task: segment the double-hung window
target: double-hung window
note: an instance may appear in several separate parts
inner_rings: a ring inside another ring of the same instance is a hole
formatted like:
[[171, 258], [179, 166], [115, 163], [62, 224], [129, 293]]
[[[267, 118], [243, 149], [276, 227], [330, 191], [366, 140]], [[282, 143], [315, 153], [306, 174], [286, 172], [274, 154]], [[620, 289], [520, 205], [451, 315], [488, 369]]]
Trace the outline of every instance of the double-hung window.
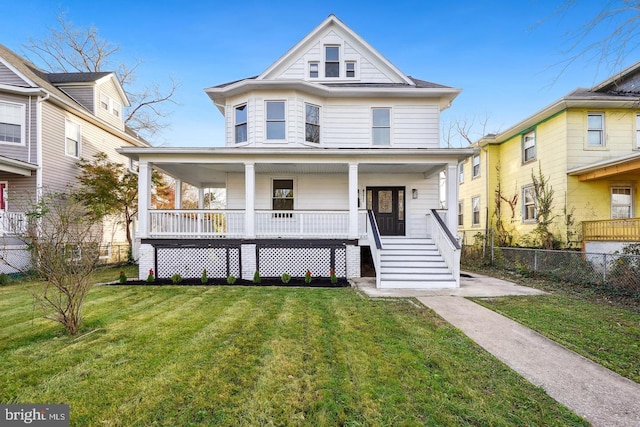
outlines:
[[312, 78], [318, 78], [319, 76], [319, 63], [317, 62], [310, 62], [309, 65], [309, 77]]
[[346, 61], [345, 64], [346, 77], [349, 78], [355, 78], [356, 76], [356, 65], [355, 61]]
[[285, 140], [285, 101], [266, 101], [266, 140]]
[[235, 143], [240, 143], [247, 142], [247, 105], [246, 104], [239, 106], [235, 107]]
[[458, 225], [459, 227], [463, 227], [464, 225], [464, 204], [462, 200], [461, 199], [458, 203]]
[[462, 163], [461, 162], [458, 166], [458, 180], [460, 184], [464, 182], [464, 164]]
[[80, 125], [71, 121], [66, 120], [65, 131], [65, 151], [67, 155], [74, 157], [80, 157]]
[[636, 117], [636, 134], [635, 147], [636, 149], [640, 149], [640, 114], [637, 114]]
[[325, 46], [325, 77], [340, 77], [340, 51], [339, 46]]
[[390, 108], [373, 108], [372, 113], [372, 139], [373, 145], [390, 145]]
[[0, 102], [0, 143], [24, 144], [24, 126], [25, 118], [24, 105], [5, 102]]
[[480, 156], [481, 155], [477, 154], [473, 156], [472, 161], [472, 178], [476, 178], [480, 176]]
[[536, 156], [536, 135], [535, 131], [531, 131], [524, 134], [522, 138], [522, 147], [523, 151], [522, 155], [523, 163], [529, 162], [530, 161], [535, 160]]
[[632, 191], [631, 187], [611, 187], [611, 219], [619, 219], [632, 218]]
[[305, 104], [305, 141], [314, 143], [318, 144], [320, 141], [320, 107], [310, 104]]
[[481, 197], [477, 196], [476, 197], [472, 197], [471, 202], [472, 200], [472, 226], [476, 226], [480, 225], [480, 198]]
[[523, 203], [523, 209], [522, 216], [524, 222], [533, 222], [537, 221], [537, 216], [535, 198], [535, 193], [533, 185], [523, 187], [523, 193], [522, 197]]
[[604, 114], [600, 113], [589, 113], [587, 119], [588, 124], [587, 137], [587, 142], [588, 146], [593, 147], [600, 147], [604, 146]]

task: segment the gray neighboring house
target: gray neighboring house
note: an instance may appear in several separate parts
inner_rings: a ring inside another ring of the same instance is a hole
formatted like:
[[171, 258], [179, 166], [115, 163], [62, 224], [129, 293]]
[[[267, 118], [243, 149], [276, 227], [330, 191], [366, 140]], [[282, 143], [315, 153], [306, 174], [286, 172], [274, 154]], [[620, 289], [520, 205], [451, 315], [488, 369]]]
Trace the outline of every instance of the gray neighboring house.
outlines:
[[[146, 147], [150, 145], [126, 128], [123, 119], [123, 109], [130, 104], [114, 72], [77, 73], [47, 73], [6, 47], [0, 44], [0, 238], [0, 247], [5, 250], [14, 248], [20, 243], [11, 233], [10, 225], [24, 219], [23, 204], [25, 197], [35, 197], [38, 189], [45, 188], [58, 191], [73, 183], [78, 173], [77, 161], [81, 158], [90, 158], [98, 152], [105, 152], [112, 161], [129, 164], [129, 160], [115, 151], [119, 146]], [[126, 241], [124, 231], [116, 220], [104, 225], [104, 243], [112, 244]]]

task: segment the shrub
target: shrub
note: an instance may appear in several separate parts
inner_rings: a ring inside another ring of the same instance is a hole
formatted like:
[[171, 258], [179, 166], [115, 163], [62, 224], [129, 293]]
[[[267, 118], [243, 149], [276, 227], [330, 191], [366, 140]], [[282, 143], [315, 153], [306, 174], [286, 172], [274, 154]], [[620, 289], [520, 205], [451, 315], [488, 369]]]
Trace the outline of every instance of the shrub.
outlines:
[[283, 273], [281, 276], [281, 279], [282, 283], [287, 284], [291, 279], [291, 275], [287, 273]]
[[336, 284], [337, 282], [337, 277], [334, 270], [332, 268], [330, 271], [330, 280], [332, 284]]
[[253, 283], [255, 284], [259, 284], [261, 283], [261, 279], [259, 271], [256, 271], [254, 274], [253, 279]]
[[203, 271], [201, 277], [201, 283], [203, 284], [207, 284], [208, 282], [208, 278], [206, 269], [203, 269]]
[[149, 272], [147, 279], [146, 278], [147, 283], [153, 283], [155, 280], [154, 272], [153, 269], [150, 269]]
[[304, 279], [305, 284], [310, 284], [312, 280], [312, 278], [311, 274], [312, 274], [310, 270], [307, 270], [305, 274]]
[[4, 286], [10, 284], [11, 280], [10, 276], [4, 273], [0, 273], [0, 286]]
[[179, 274], [177, 273], [173, 275], [172, 274], [171, 279], [173, 284], [176, 285], [180, 284], [182, 281], [182, 276]]
[[124, 271], [120, 271], [118, 280], [119, 280], [120, 283], [123, 284], [127, 282], [127, 277]]
[[236, 281], [236, 277], [232, 275], [229, 275], [227, 278], [227, 284], [231, 285], [235, 284]]

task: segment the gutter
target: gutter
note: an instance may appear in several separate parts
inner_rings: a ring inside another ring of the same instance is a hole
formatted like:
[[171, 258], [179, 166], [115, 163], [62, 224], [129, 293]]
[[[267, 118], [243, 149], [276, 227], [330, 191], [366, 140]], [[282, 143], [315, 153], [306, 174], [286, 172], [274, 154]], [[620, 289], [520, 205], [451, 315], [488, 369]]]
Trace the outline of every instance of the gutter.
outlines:
[[47, 101], [50, 97], [50, 93], [44, 92], [44, 96], [38, 96], [36, 107], [36, 162], [38, 166], [36, 170], [36, 202], [39, 202], [42, 195], [43, 183], [43, 149], [42, 130], [43, 126], [42, 121], [43, 114], [42, 113], [42, 108], [43, 102]]

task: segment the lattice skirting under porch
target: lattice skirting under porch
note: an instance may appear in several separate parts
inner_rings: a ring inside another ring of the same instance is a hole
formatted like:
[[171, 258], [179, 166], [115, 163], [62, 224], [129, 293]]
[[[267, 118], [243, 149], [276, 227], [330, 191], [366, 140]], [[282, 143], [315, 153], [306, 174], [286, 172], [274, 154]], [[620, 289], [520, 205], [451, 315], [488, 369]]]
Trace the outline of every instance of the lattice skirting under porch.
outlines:
[[198, 242], [191, 244], [179, 241], [165, 242], [143, 241], [141, 247], [142, 255], [140, 259], [140, 275], [145, 278], [149, 268], [153, 268], [158, 278], [169, 278], [175, 274], [179, 274], [184, 278], [199, 278], [205, 268], [209, 278], [225, 278], [231, 275], [242, 278], [251, 279], [256, 270], [260, 272], [261, 278], [280, 277], [284, 272], [294, 277], [303, 277], [307, 271], [311, 271], [313, 277], [328, 277], [332, 268], [337, 277], [354, 277], [359, 275], [359, 248], [354, 242], [326, 241], [302, 242], [298, 240], [291, 241], [225, 242]]

